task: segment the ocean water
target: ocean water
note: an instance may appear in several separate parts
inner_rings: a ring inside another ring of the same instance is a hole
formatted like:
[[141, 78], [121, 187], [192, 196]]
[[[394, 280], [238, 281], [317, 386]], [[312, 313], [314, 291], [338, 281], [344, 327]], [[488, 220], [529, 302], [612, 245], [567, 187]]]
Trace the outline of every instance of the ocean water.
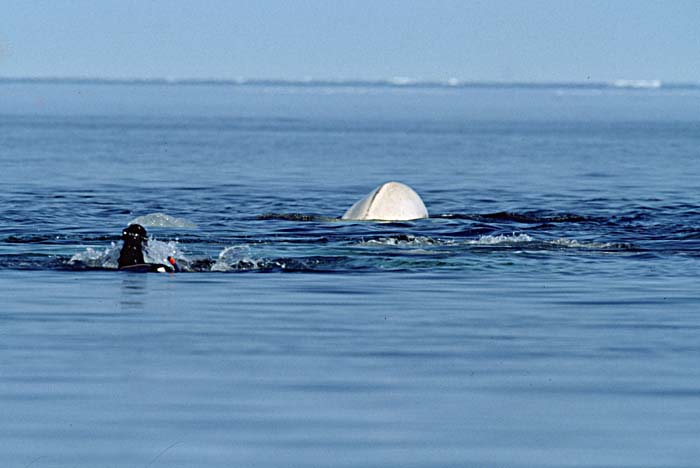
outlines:
[[[4, 81], [0, 85], [0, 466], [6, 467], [579, 467], [700, 467], [700, 88], [640, 89], [543, 87], [459, 88], [407, 86], [241, 85], [142, 83], [65, 83]], [[389, 179], [408, 183], [423, 197], [431, 218], [399, 223], [344, 222], [337, 219], [357, 199]], [[178, 274], [129, 274], [115, 270], [122, 228], [137, 218], [149, 227], [151, 260], [174, 254], [185, 271]]]

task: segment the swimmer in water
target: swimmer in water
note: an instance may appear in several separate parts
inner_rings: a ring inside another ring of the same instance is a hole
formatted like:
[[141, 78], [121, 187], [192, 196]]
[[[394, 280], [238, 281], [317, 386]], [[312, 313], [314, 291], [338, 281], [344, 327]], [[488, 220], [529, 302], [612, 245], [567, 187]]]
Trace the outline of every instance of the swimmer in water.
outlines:
[[123, 244], [118, 261], [118, 265], [120, 270], [144, 272], [176, 272], [180, 270], [173, 257], [168, 257], [169, 265], [153, 263], [146, 263], [144, 259], [143, 248], [147, 245], [148, 237], [146, 229], [142, 226], [138, 224], [132, 224], [123, 230], [122, 235]]

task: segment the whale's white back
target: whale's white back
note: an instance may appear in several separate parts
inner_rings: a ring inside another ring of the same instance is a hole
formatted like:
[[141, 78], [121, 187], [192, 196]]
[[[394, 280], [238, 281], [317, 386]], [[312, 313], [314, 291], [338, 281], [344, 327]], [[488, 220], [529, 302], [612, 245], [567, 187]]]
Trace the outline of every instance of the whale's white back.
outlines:
[[428, 212], [420, 196], [411, 188], [404, 184], [397, 182], [388, 182], [379, 186], [362, 199], [350, 207], [341, 218], [345, 220], [370, 220], [395, 221], [419, 219], [428, 217]]

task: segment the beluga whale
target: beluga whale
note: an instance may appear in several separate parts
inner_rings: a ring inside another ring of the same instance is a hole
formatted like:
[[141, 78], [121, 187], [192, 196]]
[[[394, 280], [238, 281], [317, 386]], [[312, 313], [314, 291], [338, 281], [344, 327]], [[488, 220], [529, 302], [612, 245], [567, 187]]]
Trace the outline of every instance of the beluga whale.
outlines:
[[381, 184], [366, 196], [351, 206], [342, 216], [342, 220], [401, 221], [429, 218], [428, 212], [420, 196], [410, 187], [402, 183], [392, 181]]

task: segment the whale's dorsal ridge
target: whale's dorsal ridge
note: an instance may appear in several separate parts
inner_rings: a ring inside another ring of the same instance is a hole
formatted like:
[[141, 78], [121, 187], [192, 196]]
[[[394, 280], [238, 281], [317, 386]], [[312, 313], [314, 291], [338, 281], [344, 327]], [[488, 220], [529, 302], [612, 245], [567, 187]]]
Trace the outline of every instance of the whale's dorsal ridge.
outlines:
[[351, 206], [342, 217], [343, 220], [364, 220], [395, 221], [414, 220], [428, 217], [428, 212], [421, 198], [411, 187], [399, 182], [392, 181], [381, 184], [366, 196]]

